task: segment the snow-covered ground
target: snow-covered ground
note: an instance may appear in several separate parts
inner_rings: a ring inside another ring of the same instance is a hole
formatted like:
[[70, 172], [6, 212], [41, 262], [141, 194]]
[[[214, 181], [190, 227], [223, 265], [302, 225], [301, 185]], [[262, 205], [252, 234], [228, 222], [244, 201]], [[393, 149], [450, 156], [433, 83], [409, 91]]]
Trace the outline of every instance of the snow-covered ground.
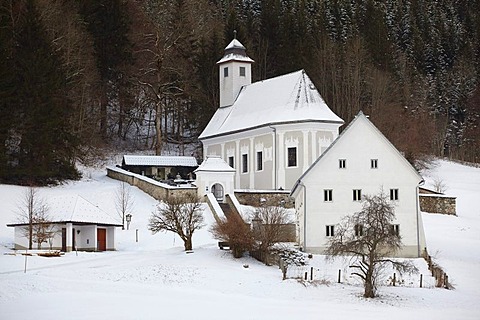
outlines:
[[[432, 288], [423, 259], [414, 260], [425, 277], [426, 288], [418, 288], [418, 275], [406, 278], [404, 287], [382, 286], [379, 299], [362, 299], [362, 288], [347, 275], [343, 275], [341, 284], [336, 283], [338, 269], [342, 269], [342, 261], [326, 265], [322, 256], [314, 256], [310, 263], [314, 268], [317, 281], [304, 283], [293, 279], [283, 281], [279, 268], [266, 266], [248, 257], [236, 260], [227, 252], [219, 250], [206, 227], [194, 235], [194, 253], [185, 254], [180, 239], [169, 233], [152, 235], [147, 229], [149, 215], [155, 209], [156, 201], [136, 188], [131, 188], [135, 199], [131, 229], [117, 232], [117, 251], [100, 253], [71, 252], [59, 258], [27, 257], [27, 273], [24, 273], [25, 257], [5, 254], [12, 252], [13, 228], [7, 228], [5, 223], [14, 222], [16, 207], [24, 189], [20, 187], [0, 185], [0, 319], [236, 319], [472, 319], [480, 319], [480, 281], [477, 276], [480, 265], [480, 207], [476, 201], [480, 195], [480, 169], [439, 160], [438, 167], [424, 173], [427, 187], [440, 178], [448, 186], [447, 194], [457, 196], [457, 217], [423, 214], [428, 247], [429, 251], [449, 275], [456, 288], [452, 290]], [[80, 195], [115, 216], [114, 195], [119, 182], [105, 177], [105, 171], [89, 169], [84, 180], [50, 188], [43, 188], [39, 191], [46, 198], [67, 195]], [[205, 208], [206, 223], [210, 225], [213, 219], [210, 212]], [[136, 228], [139, 235], [139, 243], [135, 242]]]

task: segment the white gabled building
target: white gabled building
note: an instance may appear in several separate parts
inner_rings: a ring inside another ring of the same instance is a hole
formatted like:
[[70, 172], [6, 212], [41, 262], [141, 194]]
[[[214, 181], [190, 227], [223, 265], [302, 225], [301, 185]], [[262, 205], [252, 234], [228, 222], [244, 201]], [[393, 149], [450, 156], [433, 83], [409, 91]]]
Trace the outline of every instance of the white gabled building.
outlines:
[[251, 84], [251, 65], [254, 61], [246, 55], [246, 48], [235, 38], [226, 48], [223, 58], [219, 60], [220, 106], [199, 138], [203, 144], [204, 158], [211, 156], [219, 156], [231, 167], [235, 169], [234, 182], [235, 188], [268, 190], [277, 189], [290, 189], [295, 182], [336, 138], [343, 120], [333, 113], [324, 101], [308, 76], [303, 70]]
[[402, 257], [420, 257], [426, 245], [418, 199], [418, 189], [423, 180], [419, 174], [393, 145], [388, 140], [369, 120], [361, 111], [343, 132], [297, 181], [290, 194], [295, 200], [295, 208], [298, 219], [298, 243], [305, 251], [319, 253], [324, 251], [328, 239], [335, 231], [335, 227], [344, 216], [360, 211], [362, 195], [379, 193], [382, 189], [395, 205], [396, 220], [393, 228], [400, 233], [404, 247], [398, 255]]

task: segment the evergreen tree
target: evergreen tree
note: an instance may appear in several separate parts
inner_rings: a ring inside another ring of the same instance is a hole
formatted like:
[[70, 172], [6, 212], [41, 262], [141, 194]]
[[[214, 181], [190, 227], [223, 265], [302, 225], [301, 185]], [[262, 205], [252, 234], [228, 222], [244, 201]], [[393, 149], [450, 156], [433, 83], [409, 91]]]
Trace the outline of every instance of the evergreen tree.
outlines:
[[11, 144], [10, 150], [11, 156], [8, 163], [8, 174], [1, 178], [4, 181], [34, 184], [43, 184], [54, 183], [61, 180], [78, 178], [79, 175], [74, 166], [74, 156], [77, 143], [75, 137], [70, 134], [69, 125], [71, 102], [66, 91], [66, 76], [60, 68], [60, 61], [46, 38], [44, 29], [39, 20], [38, 14], [33, 1], [18, 2], [19, 18], [16, 22], [14, 56], [13, 61], [16, 79], [14, 80], [15, 90], [9, 101], [8, 110], [18, 109], [19, 115], [14, 134], [10, 139], [15, 138], [15, 144]]

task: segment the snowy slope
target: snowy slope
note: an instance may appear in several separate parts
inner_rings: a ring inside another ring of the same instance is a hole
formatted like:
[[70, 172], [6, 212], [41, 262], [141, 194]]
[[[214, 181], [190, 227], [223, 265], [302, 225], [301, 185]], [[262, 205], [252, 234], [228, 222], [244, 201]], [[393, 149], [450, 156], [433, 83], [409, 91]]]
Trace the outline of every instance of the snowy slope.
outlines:
[[[130, 230], [118, 231], [118, 251], [101, 253], [69, 253], [60, 258], [27, 257], [28, 271], [23, 273], [25, 257], [7, 255], [14, 231], [4, 225], [15, 219], [15, 204], [24, 189], [20, 187], [0, 185], [0, 319], [225, 319], [353, 319], [480, 319], [477, 305], [480, 300], [480, 281], [475, 277], [480, 265], [480, 213], [475, 201], [480, 194], [480, 169], [442, 161], [435, 169], [424, 174], [428, 185], [436, 177], [441, 177], [449, 188], [447, 193], [457, 196], [458, 217], [423, 214], [429, 251], [436, 256], [437, 261], [448, 273], [457, 290], [420, 288], [414, 283], [417, 276], [408, 279], [403, 287], [380, 287], [380, 298], [372, 300], [361, 298], [362, 288], [346, 275], [342, 279], [342, 284], [336, 284], [337, 269], [344, 269], [341, 261], [327, 265], [321, 256], [315, 256], [310, 263], [315, 269], [317, 282], [304, 284], [293, 279], [282, 281], [280, 271], [275, 267], [267, 267], [247, 257], [235, 261], [227, 252], [219, 250], [206, 227], [194, 235], [194, 253], [186, 254], [179, 239], [171, 234], [151, 235], [147, 228], [148, 218], [157, 203], [153, 199], [136, 188], [131, 188], [135, 199], [134, 211]], [[80, 195], [107, 212], [114, 212], [114, 194], [119, 182], [106, 177], [104, 171], [94, 171], [91, 178], [53, 188], [41, 188], [44, 197]], [[205, 206], [206, 224], [212, 224], [211, 214]], [[425, 264], [419, 258], [416, 263], [426, 275]], [[139, 242], [135, 243], [135, 229], [139, 229]]]

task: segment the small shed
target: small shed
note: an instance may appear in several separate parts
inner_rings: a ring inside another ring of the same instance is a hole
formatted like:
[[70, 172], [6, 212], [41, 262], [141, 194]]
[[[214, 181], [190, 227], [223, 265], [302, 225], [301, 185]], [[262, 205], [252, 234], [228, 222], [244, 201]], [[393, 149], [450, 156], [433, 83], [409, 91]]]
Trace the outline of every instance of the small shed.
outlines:
[[[48, 216], [51, 218], [41, 224], [34, 224], [33, 230], [39, 230], [39, 227], [46, 228], [51, 235], [44, 243], [34, 243], [33, 249], [47, 249], [60, 250], [64, 252], [68, 252], [73, 250], [90, 251], [105, 251], [115, 250], [115, 229], [123, 225], [116, 219], [87, 200], [80, 196], [73, 196], [71, 197], [59, 197], [48, 200], [49, 211]], [[16, 250], [28, 249], [28, 238], [27, 233], [28, 223], [22, 222], [18, 223], [7, 224], [8, 227], [14, 227], [15, 247]]]
[[198, 164], [196, 158], [192, 156], [159, 156], [137, 155], [124, 155], [121, 167], [125, 170], [160, 180], [177, 179], [186, 179], [190, 180], [194, 179], [193, 171], [198, 168]]
[[226, 194], [233, 194], [234, 188], [234, 181], [235, 169], [231, 167], [219, 156], [208, 156], [202, 163], [195, 172], [197, 177], [196, 182], [199, 197], [202, 197], [209, 193], [213, 193], [218, 202], [224, 202]]

